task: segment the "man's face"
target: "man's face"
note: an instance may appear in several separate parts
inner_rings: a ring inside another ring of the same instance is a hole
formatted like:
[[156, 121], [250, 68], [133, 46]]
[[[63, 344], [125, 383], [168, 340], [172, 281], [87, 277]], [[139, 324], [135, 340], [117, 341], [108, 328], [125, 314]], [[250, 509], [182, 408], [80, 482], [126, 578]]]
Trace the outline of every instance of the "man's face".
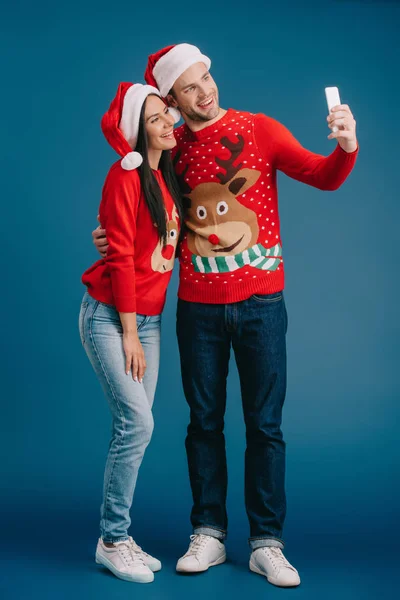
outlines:
[[168, 100], [171, 106], [178, 107], [186, 121], [205, 122], [215, 119], [219, 113], [219, 106], [218, 89], [215, 82], [206, 67], [203, 63], [195, 63], [184, 72], [176, 81], [172, 89], [173, 95], [168, 95]]

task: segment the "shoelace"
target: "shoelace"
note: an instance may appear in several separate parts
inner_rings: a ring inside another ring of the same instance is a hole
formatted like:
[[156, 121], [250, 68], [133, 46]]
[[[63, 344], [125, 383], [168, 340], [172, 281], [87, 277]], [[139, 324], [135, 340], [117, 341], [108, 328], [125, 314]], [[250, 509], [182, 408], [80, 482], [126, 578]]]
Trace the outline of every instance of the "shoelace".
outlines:
[[190, 555], [194, 554], [201, 553], [206, 545], [210, 538], [210, 536], [202, 535], [204, 534], [194, 534], [190, 536], [190, 538], [191, 542], [188, 551], [185, 555]]
[[295, 571], [294, 567], [290, 564], [284, 556], [280, 548], [274, 547], [263, 547], [262, 550], [270, 559], [275, 569], [283, 568], [288, 568]]
[[132, 537], [129, 537], [129, 539], [131, 547], [135, 553], [136, 553], [149, 557], [148, 553], [147, 553], [134, 541]]
[[115, 544], [115, 545], [122, 558], [127, 565], [128, 566], [141, 566], [145, 565], [145, 564], [141, 555], [133, 550], [129, 541], [122, 542]]

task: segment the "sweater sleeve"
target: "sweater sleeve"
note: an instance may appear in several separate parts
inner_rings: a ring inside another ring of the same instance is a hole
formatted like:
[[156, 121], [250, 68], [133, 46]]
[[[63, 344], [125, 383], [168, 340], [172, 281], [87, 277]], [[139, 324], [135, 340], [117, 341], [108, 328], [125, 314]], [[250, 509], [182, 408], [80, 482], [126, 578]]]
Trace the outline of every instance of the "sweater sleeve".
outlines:
[[338, 144], [333, 152], [327, 157], [314, 153], [304, 148], [289, 131], [287, 128], [272, 118], [260, 114], [255, 116], [254, 131], [256, 144], [265, 160], [272, 160], [274, 167], [292, 178], [322, 190], [335, 190], [339, 188], [353, 169], [358, 153], [358, 148], [352, 153], [345, 152]]
[[104, 185], [102, 202], [104, 209], [104, 213], [100, 212], [101, 222], [106, 231], [108, 246], [107, 254], [105, 261], [109, 269], [113, 296], [117, 312], [136, 312], [135, 277], [134, 252], [134, 245], [136, 230], [137, 213], [140, 195], [140, 187], [137, 176], [130, 172], [125, 172], [119, 167], [111, 171]]

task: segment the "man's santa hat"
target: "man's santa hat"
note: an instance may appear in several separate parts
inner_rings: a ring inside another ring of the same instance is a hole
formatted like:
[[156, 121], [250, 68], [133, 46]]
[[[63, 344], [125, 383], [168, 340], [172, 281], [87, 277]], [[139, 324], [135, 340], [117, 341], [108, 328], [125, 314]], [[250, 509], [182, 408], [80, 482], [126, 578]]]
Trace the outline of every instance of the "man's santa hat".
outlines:
[[168, 94], [176, 81], [184, 72], [187, 69], [194, 64], [199, 62], [204, 63], [208, 70], [211, 66], [211, 61], [207, 56], [203, 55], [198, 47], [185, 43], [167, 47], [149, 56], [145, 75], [145, 79], [148, 84], [156, 87], [160, 90], [161, 96], [165, 98]]
[[[104, 115], [101, 122], [101, 128], [107, 140], [114, 150], [122, 157], [121, 166], [126, 170], [131, 170], [135, 169], [142, 164], [143, 159], [139, 152], [134, 152], [137, 142], [141, 109], [146, 99], [150, 94], [155, 94], [161, 98], [161, 94], [157, 88], [150, 85], [136, 84], [123, 82], [119, 84], [115, 98], [111, 102], [109, 109]], [[175, 114], [172, 115], [176, 123], [178, 120]]]

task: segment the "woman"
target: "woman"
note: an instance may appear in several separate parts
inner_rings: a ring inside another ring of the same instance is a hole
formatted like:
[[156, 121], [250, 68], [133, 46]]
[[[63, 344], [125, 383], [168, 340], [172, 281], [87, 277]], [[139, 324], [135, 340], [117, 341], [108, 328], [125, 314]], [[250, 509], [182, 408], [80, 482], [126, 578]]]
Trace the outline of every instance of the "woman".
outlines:
[[112, 434], [105, 471], [100, 527], [101, 534], [96, 551], [96, 562], [105, 565], [120, 579], [144, 583], [154, 580], [153, 572], [161, 569], [161, 562], [141, 550], [128, 534], [130, 522], [129, 512], [140, 465], [153, 430], [152, 404], [156, 386], [159, 362], [161, 314], [165, 303], [166, 291], [172, 271], [182, 217], [180, 198], [169, 152], [176, 144], [173, 129], [175, 119], [161, 98], [157, 89], [147, 85], [120, 83], [116, 96], [102, 120], [103, 133], [110, 144], [123, 158], [112, 166], [105, 181], [100, 208], [100, 222], [107, 230], [109, 247], [105, 258], [98, 261], [83, 274], [82, 281], [87, 287], [81, 306], [79, 321], [81, 340], [107, 398], [112, 416]]

